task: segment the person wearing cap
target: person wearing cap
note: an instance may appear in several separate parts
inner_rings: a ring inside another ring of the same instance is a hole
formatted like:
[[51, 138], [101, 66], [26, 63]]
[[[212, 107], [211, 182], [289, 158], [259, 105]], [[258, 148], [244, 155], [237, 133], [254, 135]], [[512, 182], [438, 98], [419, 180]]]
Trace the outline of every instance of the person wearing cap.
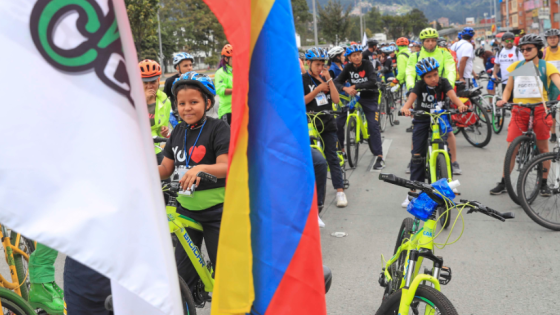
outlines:
[[[139, 65], [143, 83], [144, 90], [150, 121], [152, 137], [168, 138], [170, 132], [169, 125], [169, 120], [172, 106], [170, 98], [164, 92], [159, 89], [161, 70], [160, 64], [153, 60], [146, 59], [140, 62]], [[162, 150], [159, 144], [154, 144], [158, 163], [159, 165], [163, 159]]]
[[[545, 32], [545, 36], [548, 46], [544, 50], [543, 55], [544, 55], [543, 59], [548, 62], [554, 65], [557, 69], [560, 68], [560, 51], [558, 48], [560, 33], [559, 29], [550, 29]], [[558, 88], [554, 85], [550, 85], [548, 92], [549, 96], [549, 100], [556, 100], [560, 96], [560, 92]], [[551, 135], [550, 142], [557, 142], [556, 127], [556, 112], [553, 112], [553, 116], [551, 130]]]

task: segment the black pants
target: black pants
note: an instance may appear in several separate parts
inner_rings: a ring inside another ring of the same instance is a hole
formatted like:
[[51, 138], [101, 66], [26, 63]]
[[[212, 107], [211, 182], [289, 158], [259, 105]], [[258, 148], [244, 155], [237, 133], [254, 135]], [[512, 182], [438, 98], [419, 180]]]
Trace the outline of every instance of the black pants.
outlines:
[[368, 124], [368, 131], [370, 136], [368, 144], [371, 151], [374, 156], [379, 156], [383, 155], [382, 148], [381, 132], [380, 131], [379, 121], [378, 98], [374, 98], [372, 99], [361, 99], [360, 102], [364, 111]]
[[[509, 103], [513, 102], [513, 90], [508, 101]], [[506, 87], [507, 84], [502, 84], [502, 94], [505, 91]]]
[[326, 131], [320, 134], [324, 144], [324, 152], [327, 162], [329, 166], [333, 185], [334, 189], [340, 189], [344, 188], [342, 168], [341, 169], [340, 163], [337, 152], [338, 140], [337, 134], [335, 130], [331, 131]]
[[68, 315], [107, 315], [112, 314], [106, 310], [104, 304], [107, 297], [111, 294], [110, 279], [88, 267], [67, 256], [64, 268], [64, 297], [66, 304]]
[[345, 110], [344, 114], [339, 115], [336, 119], [337, 131], [337, 135], [340, 147], [342, 148], [340, 149], [344, 148], [345, 138], [345, 127], [344, 129], [347, 120], [348, 112], [346, 111]]
[[328, 167], [325, 159], [321, 153], [316, 148], [311, 150], [315, 176], [316, 180], [317, 195], [318, 205], [319, 207], [323, 205], [325, 197], [326, 191], [326, 187]]
[[[178, 205], [177, 212], [198, 222], [202, 225], [203, 229], [202, 233], [196, 230], [188, 229], [189, 235], [196, 246], [201, 249], [203, 238], [205, 243], [209, 258], [212, 263], [214, 270], [216, 270], [216, 261], [218, 244], [223, 208], [223, 204], [221, 204], [206, 210], [192, 211], [185, 209]], [[179, 275], [185, 280], [192, 292], [198, 281], [199, 277], [194, 266], [190, 260], [181, 244], [176, 244], [175, 255]]]
[[232, 126], [231, 125], [232, 114], [231, 113], [227, 113], [227, 114], [222, 115], [221, 119], [228, 123], [228, 125]]

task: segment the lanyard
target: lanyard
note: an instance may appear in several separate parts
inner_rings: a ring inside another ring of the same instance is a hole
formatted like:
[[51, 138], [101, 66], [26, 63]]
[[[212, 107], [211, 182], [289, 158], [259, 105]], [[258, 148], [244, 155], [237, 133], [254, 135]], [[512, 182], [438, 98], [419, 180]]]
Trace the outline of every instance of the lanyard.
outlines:
[[309, 71], [307, 71], [308, 76], [310, 77], [316, 88], [317, 87], [318, 87], [317, 83], [315, 81], [311, 75], [310, 76]]
[[[193, 146], [192, 147], [190, 154], [187, 155], [186, 164], [187, 169], [194, 150], [204, 127], [207, 121], [207, 119], [203, 124]], [[189, 127], [187, 124], [185, 132], [184, 149], [185, 153], [187, 153], [187, 134]]]

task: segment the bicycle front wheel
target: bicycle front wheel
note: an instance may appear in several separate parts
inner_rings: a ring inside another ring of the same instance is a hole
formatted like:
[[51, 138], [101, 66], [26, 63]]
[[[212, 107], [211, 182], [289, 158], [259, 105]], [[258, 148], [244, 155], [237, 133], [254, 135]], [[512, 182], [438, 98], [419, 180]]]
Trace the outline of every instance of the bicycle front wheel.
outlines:
[[388, 108], [387, 99], [384, 95], [383, 97], [382, 95], [381, 102], [379, 105], [379, 119], [380, 131], [383, 132], [385, 131], [387, 123], [387, 112]]
[[[520, 204], [529, 217], [535, 222], [540, 225], [551, 230], [560, 231], [560, 210], [558, 206], [560, 199], [560, 161], [558, 158], [558, 154], [553, 152], [538, 155], [533, 159], [522, 169], [518, 180], [517, 189], [517, 193]], [[538, 190], [545, 182], [551, 191], [550, 195], [539, 193], [535, 193], [535, 186]], [[543, 169], [547, 169], [547, 178], [543, 179]]]
[[[521, 171], [533, 157], [538, 154], [538, 149], [536, 145], [529, 136], [523, 135], [524, 136], [517, 137], [510, 145], [507, 150], [504, 165], [504, 178], [506, 186], [506, 189], [510, 197], [516, 204], [520, 204], [517, 194], [518, 179]], [[538, 193], [538, 187], [534, 187], [531, 195]], [[516, 155], [513, 154], [517, 151]]]
[[[442, 293], [431, 287], [424, 285], [419, 285], [417, 289], [408, 314], [426, 314], [449, 315], [458, 315], [457, 311], [447, 297]], [[402, 296], [402, 289], [400, 289], [386, 299], [377, 311], [375, 315], [398, 315], [396, 314], [405, 315], [399, 313], [399, 307]]]
[[357, 132], [358, 128], [356, 116], [350, 116], [348, 122], [346, 133], [346, 151], [348, 162], [351, 168], [356, 168], [358, 163], [359, 147], [360, 143], [357, 140]]
[[475, 99], [470, 99], [474, 107], [474, 112], [477, 116], [476, 122], [469, 126], [462, 129], [463, 134], [467, 140], [470, 144], [476, 147], [481, 148], [485, 146], [490, 142], [492, 134], [492, 129], [490, 119], [488, 116], [488, 114], [481, 104]]
[[486, 94], [482, 96], [484, 104], [491, 112], [491, 116], [492, 128], [495, 134], [499, 134], [503, 128], [505, 117], [505, 109], [495, 106], [495, 102], [496, 102], [502, 99], [500, 97], [489, 94]]
[[182, 277], [179, 276], [179, 280], [181, 297], [184, 313], [184, 315], [196, 315], [196, 308], [193, 296], [187, 284]]

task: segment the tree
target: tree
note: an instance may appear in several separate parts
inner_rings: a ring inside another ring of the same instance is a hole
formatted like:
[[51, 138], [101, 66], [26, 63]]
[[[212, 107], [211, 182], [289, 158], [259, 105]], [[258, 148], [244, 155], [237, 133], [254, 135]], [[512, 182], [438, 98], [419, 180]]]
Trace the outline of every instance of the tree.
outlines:
[[309, 21], [312, 21], [312, 15], [309, 11], [309, 8], [306, 0], [291, 0], [293, 17], [294, 17], [294, 21], [296, 32], [301, 35], [307, 31]]
[[406, 36], [410, 27], [410, 22], [406, 15], [402, 16], [384, 15], [381, 19], [383, 24], [385, 27], [387, 34], [389, 38], [396, 39], [400, 37]]
[[377, 8], [378, 7], [372, 7], [371, 10], [366, 13], [364, 17], [366, 26], [366, 28], [370, 29], [372, 33], [376, 33], [383, 32], [383, 27], [382, 16], [380, 12]]
[[441, 30], [443, 28], [441, 24], [440, 23], [436, 21], [436, 30]]
[[143, 41], [155, 39], [151, 37], [157, 37], [157, 14], [159, 6], [159, 0], [125, 0], [125, 3], [136, 50], [139, 58], [145, 54], [142, 50], [145, 46]]
[[415, 8], [409, 12], [404, 16], [406, 16], [410, 23], [410, 31], [414, 34], [419, 34], [421, 30], [429, 26], [429, 22], [428, 20], [422, 11], [416, 8]]
[[350, 23], [349, 12], [350, 14], [350, 6], [348, 6], [345, 11], [339, 0], [334, 1], [330, 0], [323, 9], [318, 3], [318, 28], [325, 40], [336, 45], [336, 39], [341, 40], [347, 37], [349, 33]]

